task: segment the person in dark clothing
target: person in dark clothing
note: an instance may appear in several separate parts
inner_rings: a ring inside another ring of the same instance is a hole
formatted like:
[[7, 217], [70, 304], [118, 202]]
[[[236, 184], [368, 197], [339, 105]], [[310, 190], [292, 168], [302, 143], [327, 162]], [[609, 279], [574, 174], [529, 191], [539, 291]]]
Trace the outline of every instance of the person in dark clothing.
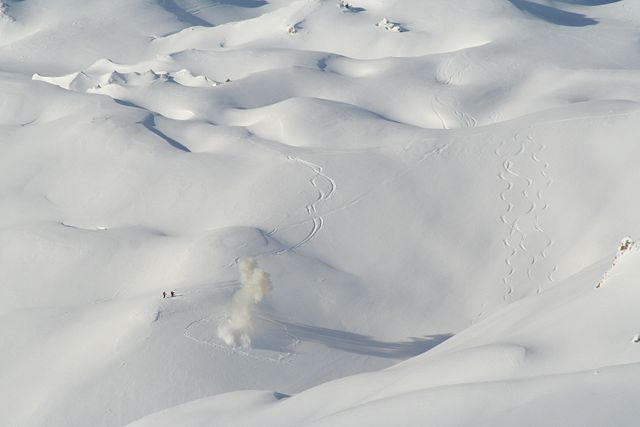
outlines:
[[175, 291], [172, 290], [170, 294], [171, 297], [175, 297]]
[[165, 297], [166, 299], [167, 295], [166, 290], [165, 292], [164, 290], [162, 294], [164, 299]]

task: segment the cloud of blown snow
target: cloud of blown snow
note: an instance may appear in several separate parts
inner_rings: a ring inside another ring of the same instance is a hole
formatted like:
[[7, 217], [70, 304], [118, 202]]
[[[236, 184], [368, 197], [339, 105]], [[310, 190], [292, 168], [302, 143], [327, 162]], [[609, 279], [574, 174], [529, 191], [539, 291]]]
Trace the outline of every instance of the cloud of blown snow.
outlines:
[[235, 347], [248, 348], [251, 344], [250, 334], [252, 330], [251, 320], [253, 309], [264, 297], [272, 288], [269, 274], [260, 268], [254, 259], [250, 258], [240, 260], [239, 265], [241, 287], [233, 296], [229, 310], [229, 315], [227, 319], [218, 326], [217, 334], [227, 345]]

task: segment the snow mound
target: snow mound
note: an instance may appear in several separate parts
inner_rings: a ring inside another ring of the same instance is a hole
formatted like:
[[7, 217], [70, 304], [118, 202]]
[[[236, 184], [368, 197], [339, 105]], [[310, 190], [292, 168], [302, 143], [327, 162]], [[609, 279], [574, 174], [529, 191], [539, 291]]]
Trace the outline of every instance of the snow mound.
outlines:
[[355, 13], [364, 12], [366, 9], [351, 4], [345, 0], [339, 0], [337, 4], [338, 7], [344, 12], [348, 12]]
[[31, 79], [41, 81], [61, 87], [61, 88], [78, 92], [86, 92], [97, 91], [109, 85], [116, 85], [124, 87], [145, 87], [155, 83], [170, 82], [174, 82], [186, 87], [212, 87], [218, 84], [205, 76], [199, 76], [193, 75], [188, 69], [182, 69], [174, 72], [154, 71], [152, 68], [142, 72], [134, 71], [128, 72], [118, 71], [114, 66], [114, 70], [100, 74], [89, 71], [78, 72], [67, 75], [56, 77], [52, 77], [42, 76], [36, 73]]
[[383, 18], [375, 25], [384, 29], [393, 32], [403, 32], [407, 31], [401, 24], [389, 21], [387, 18]]

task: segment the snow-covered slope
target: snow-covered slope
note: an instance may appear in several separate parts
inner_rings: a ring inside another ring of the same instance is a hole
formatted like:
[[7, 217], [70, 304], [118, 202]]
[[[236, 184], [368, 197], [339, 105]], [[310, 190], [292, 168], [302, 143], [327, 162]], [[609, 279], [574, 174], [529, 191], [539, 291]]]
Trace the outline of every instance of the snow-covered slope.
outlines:
[[[275, 421], [295, 412], [299, 424], [370, 404], [376, 421], [394, 419], [394, 408], [406, 408], [426, 390], [455, 382], [506, 381], [493, 387], [523, 387], [495, 416], [503, 416], [527, 393], [540, 393], [541, 408], [579, 386], [581, 379], [557, 385], [555, 376], [638, 360], [627, 330], [614, 337], [597, 330], [581, 351], [599, 356], [583, 364], [568, 345], [607, 291], [590, 293], [596, 279], [573, 275], [610, 254], [622, 235], [638, 235], [640, 207], [632, 195], [638, 184], [640, 65], [636, 52], [640, 5], [632, 1], [419, 0], [338, 2], [326, 0], [176, 0], [88, 2], [77, 0], [0, 1], [0, 281], [4, 287], [0, 303], [0, 390], [17, 398], [0, 400], [4, 423], [20, 426], [123, 425], [163, 409], [220, 393], [257, 388], [292, 394], [347, 375], [381, 369], [439, 347], [392, 369], [321, 386], [288, 399], [273, 393], [232, 394], [169, 411], [188, 425], [185, 411], [206, 412], [223, 406], [229, 419], [242, 425], [237, 410], [258, 421], [264, 408]], [[273, 290], [255, 307], [250, 349], [230, 348], [216, 335], [239, 283], [238, 261], [251, 256], [271, 277]], [[551, 341], [540, 341], [541, 331], [522, 327], [548, 321], [556, 303], [589, 296], [594, 301], [565, 310]], [[441, 398], [453, 407], [477, 402], [469, 393], [490, 394], [482, 384]], [[632, 293], [616, 294], [624, 309], [606, 304], [599, 315], [612, 321], [632, 308]], [[633, 366], [615, 369], [594, 388], [615, 387], [621, 375], [633, 375]], [[323, 388], [354, 396], [331, 405]], [[162, 291], [176, 290], [176, 298], [162, 299]], [[348, 419], [326, 418], [326, 422], [354, 424]], [[596, 263], [594, 278], [609, 267]]]
[[[237, 392], [191, 402], [150, 416], [131, 425], [131, 427], [184, 425], [195, 426], [219, 425], [232, 426], [274, 425], [283, 426], [348, 426], [353, 425], [384, 426], [394, 422], [408, 426], [438, 425], [525, 426], [565, 425], [570, 426], [634, 425], [639, 413], [637, 406], [640, 393], [635, 385], [640, 377], [639, 311], [628, 301], [637, 299], [640, 292], [636, 282], [640, 269], [640, 252], [635, 248], [621, 256], [615, 266], [611, 267], [611, 258], [597, 263], [541, 294], [525, 298], [466, 330], [429, 352], [380, 372], [364, 374], [327, 383], [291, 397], [265, 392]], [[595, 287], [605, 270], [608, 276], [599, 289]]]

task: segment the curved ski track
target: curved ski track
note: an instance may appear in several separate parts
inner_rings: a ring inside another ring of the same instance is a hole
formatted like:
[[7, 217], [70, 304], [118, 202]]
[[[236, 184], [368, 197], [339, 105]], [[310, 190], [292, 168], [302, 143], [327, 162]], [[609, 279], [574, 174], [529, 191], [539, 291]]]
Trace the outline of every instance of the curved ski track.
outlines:
[[[333, 195], [337, 188], [335, 181], [323, 172], [323, 167], [319, 165], [292, 155], [287, 155], [288, 160], [297, 162], [307, 168], [312, 170], [315, 174], [308, 181], [314, 188], [317, 192], [317, 198], [311, 203], [306, 206], [306, 210], [311, 219], [303, 222], [312, 221], [311, 229], [303, 239], [291, 246], [275, 252], [278, 255], [292, 251], [306, 244], [313, 239], [322, 228], [324, 224], [324, 220], [318, 211], [317, 205], [330, 199]], [[275, 234], [279, 230], [276, 228], [267, 234], [271, 235]], [[319, 183], [324, 183], [324, 186]]]
[[[267, 351], [263, 350], [259, 351], [251, 348], [247, 350], [240, 348], [227, 345], [223, 343], [199, 338], [193, 335], [190, 331], [193, 327], [201, 323], [210, 323], [214, 325], [219, 325], [224, 316], [217, 315], [213, 315], [193, 321], [184, 328], [183, 335], [187, 338], [199, 344], [204, 345], [229, 354], [233, 354], [264, 362], [273, 363], [290, 363], [290, 359], [296, 355], [290, 352], [282, 353], [271, 351]], [[292, 341], [294, 346], [300, 343], [300, 339], [289, 333], [285, 326], [283, 328], [284, 332]], [[275, 323], [267, 319], [259, 316], [260, 319], [268, 322]], [[272, 358], [271, 353], [275, 354]], [[267, 354], [259, 354], [263, 352]]]
[[[476, 127], [479, 121], [471, 115], [460, 109], [453, 96], [450, 102], [444, 102], [443, 96], [446, 89], [444, 88], [436, 92], [431, 102], [431, 108], [441, 123], [443, 130], [452, 128], [445, 118], [442, 111], [444, 109], [452, 110], [453, 114], [458, 122], [457, 127]], [[435, 80], [444, 87], [454, 86], [462, 81], [462, 75], [472, 66], [467, 57], [465, 51], [460, 55], [449, 55], [438, 68], [436, 71]], [[461, 58], [465, 63], [456, 70], [452, 70], [452, 66], [457, 58]]]
[[[235, 348], [214, 340], [208, 340], [200, 338], [194, 335], [191, 330], [201, 323], [210, 323], [217, 326], [226, 317], [219, 312], [190, 322], [184, 327], [183, 334], [186, 338], [199, 344], [204, 345], [229, 354], [234, 354], [265, 362], [274, 363], [288, 362], [295, 355], [291, 352], [281, 353], [272, 351]], [[199, 289], [187, 292], [189, 294], [201, 292], [206, 290], [218, 292], [233, 288], [237, 288], [240, 284], [237, 280], [229, 280], [214, 283], [201, 285]], [[286, 326], [263, 316], [254, 316], [266, 322], [271, 323], [281, 328], [286, 336], [291, 340], [293, 346], [298, 345], [301, 341], [300, 339], [289, 332]], [[211, 329], [207, 327], [210, 331], [216, 328]]]

